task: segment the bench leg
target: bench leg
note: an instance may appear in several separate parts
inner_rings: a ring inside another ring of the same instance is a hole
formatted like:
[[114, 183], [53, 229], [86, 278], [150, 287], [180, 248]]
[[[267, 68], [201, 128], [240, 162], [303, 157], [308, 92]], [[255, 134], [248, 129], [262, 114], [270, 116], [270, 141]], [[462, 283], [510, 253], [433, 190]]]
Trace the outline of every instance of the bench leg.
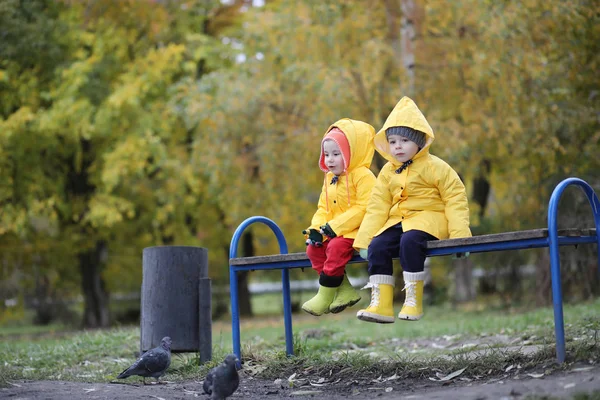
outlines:
[[286, 354], [289, 356], [294, 355], [293, 341], [292, 318], [291, 298], [290, 294], [290, 290], [289, 269], [282, 269], [282, 289], [283, 295], [284, 317], [285, 334], [286, 344]]
[[560, 268], [559, 247], [557, 241], [551, 241], [549, 245], [550, 254], [551, 270], [552, 296], [553, 300], [554, 318], [556, 345], [556, 352], [558, 364], [562, 364], [565, 360], [566, 352], [565, 346], [564, 321], [563, 309], [562, 290]]
[[230, 267], [230, 298], [231, 306], [232, 328], [232, 336], [233, 351], [240, 361], [242, 359], [241, 355], [240, 336], [239, 304], [238, 301], [238, 288], [237, 271]]

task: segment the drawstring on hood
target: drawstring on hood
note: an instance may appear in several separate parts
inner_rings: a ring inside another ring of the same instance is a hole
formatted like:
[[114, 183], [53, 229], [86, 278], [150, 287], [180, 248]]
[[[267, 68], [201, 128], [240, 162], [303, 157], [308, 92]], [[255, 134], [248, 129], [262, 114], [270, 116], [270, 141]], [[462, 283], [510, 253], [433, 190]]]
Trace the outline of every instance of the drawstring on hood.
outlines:
[[[349, 208], [350, 206], [350, 193], [348, 183], [348, 173], [347, 175], [346, 170], [345, 168], [344, 173], [346, 178], [347, 198], [347, 204]], [[331, 181], [330, 185], [336, 185], [339, 179], [339, 176], [335, 175], [334, 176]], [[326, 200], [326, 211], [329, 212], [329, 208], [328, 195], [327, 190], [325, 190]], [[327, 184], [327, 173], [325, 173], [324, 181], [325, 187]]]
[[403, 163], [402, 166], [395, 170], [395, 173], [398, 174], [399, 174], [411, 164], [413, 163], [413, 161], [412, 159]]

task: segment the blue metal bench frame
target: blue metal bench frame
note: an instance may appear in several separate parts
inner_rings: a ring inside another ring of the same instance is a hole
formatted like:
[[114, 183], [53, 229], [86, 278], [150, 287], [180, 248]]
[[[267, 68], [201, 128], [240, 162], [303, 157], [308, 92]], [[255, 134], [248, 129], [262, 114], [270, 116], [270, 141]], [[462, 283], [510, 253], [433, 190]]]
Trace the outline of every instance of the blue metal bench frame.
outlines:
[[[565, 344], [562, 290], [560, 270], [559, 246], [597, 243], [598, 247], [598, 267], [600, 271], [600, 202], [595, 192], [589, 184], [578, 178], [567, 178], [556, 186], [550, 198], [548, 212], [548, 237], [518, 239], [509, 241], [449, 246], [441, 248], [432, 248], [427, 250], [427, 256], [440, 256], [468, 252], [472, 253], [547, 247], [550, 253], [552, 289], [557, 361], [562, 364], [565, 359]], [[293, 355], [293, 340], [289, 269], [294, 268], [302, 268], [311, 266], [307, 258], [260, 262], [249, 265], [233, 265], [232, 260], [237, 258], [237, 251], [240, 238], [247, 227], [255, 223], [262, 223], [267, 225], [274, 233], [278, 241], [281, 255], [288, 254], [287, 242], [281, 230], [274, 221], [262, 216], [256, 216], [247, 219], [240, 224], [233, 235], [230, 246], [230, 293], [231, 299], [233, 352], [241, 359], [240, 328], [237, 273], [241, 271], [266, 270], [281, 270], [284, 311], [284, 319], [286, 346], [286, 355]], [[588, 235], [574, 236], [559, 236], [557, 224], [558, 205], [564, 190], [571, 185], [578, 186], [583, 190], [592, 208], [595, 226], [595, 232]], [[355, 256], [349, 263], [365, 262], [361, 257]]]

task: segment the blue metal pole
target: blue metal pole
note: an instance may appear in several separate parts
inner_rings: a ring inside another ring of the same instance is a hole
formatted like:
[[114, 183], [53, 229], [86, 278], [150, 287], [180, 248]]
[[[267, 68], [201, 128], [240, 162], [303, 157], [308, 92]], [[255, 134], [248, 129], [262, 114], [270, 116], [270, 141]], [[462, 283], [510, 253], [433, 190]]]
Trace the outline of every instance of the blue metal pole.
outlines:
[[[229, 258], [237, 258], [237, 251], [240, 240], [245, 229], [249, 226], [255, 223], [262, 223], [268, 226], [273, 232], [277, 238], [281, 254], [287, 254], [288, 250], [287, 243], [282, 231], [274, 221], [262, 216], [255, 216], [246, 219], [238, 226], [233, 235], [230, 245]], [[237, 269], [230, 265], [230, 294], [232, 314], [232, 333], [233, 351], [241, 361], [240, 327], [239, 314]], [[289, 273], [282, 275], [282, 282], [284, 289], [284, 317], [286, 333], [286, 347], [288, 350], [288, 355], [293, 355], [292, 331], [291, 316], [291, 306], [289, 284]], [[287, 301], [285, 290], [287, 286]], [[292, 349], [291, 353], [288, 349]]]
[[233, 351], [236, 355], [240, 361], [241, 359], [240, 332], [239, 310], [238, 291], [238, 286], [237, 271], [230, 266], [230, 299], [231, 305], [232, 327], [232, 333]]
[[293, 341], [292, 318], [290, 288], [289, 269], [283, 269], [281, 275], [282, 273], [282, 288], [283, 292], [284, 314], [285, 340], [286, 338], [286, 353], [288, 356], [294, 354]]
[[553, 302], [555, 325], [556, 347], [557, 360], [560, 365], [565, 361], [566, 351], [565, 347], [564, 324], [561, 278], [560, 273], [560, 265], [557, 218], [559, 201], [565, 189], [570, 185], [575, 185], [581, 187], [589, 200], [594, 216], [594, 220], [596, 228], [596, 235], [598, 246], [598, 262], [600, 270], [600, 203], [595, 193], [589, 184], [578, 178], [567, 178], [558, 184], [555, 188], [550, 199], [548, 211], [548, 235], [551, 267], [551, 271]]

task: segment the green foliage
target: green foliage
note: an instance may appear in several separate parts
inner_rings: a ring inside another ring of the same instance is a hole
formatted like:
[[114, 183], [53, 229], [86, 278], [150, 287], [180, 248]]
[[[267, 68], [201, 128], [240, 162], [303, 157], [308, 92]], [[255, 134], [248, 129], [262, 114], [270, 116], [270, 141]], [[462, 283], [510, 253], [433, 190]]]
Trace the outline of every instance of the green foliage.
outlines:
[[[229, 240], [236, 226], [247, 217], [264, 214], [281, 225], [292, 252], [304, 250], [302, 234], [315, 210], [323, 176], [317, 165], [320, 139], [328, 125], [342, 117], [364, 120], [378, 129], [402, 93], [407, 76], [399, 62], [399, 11], [386, 8], [385, 2], [268, 1], [264, 7], [251, 7], [244, 1], [166, 1], [86, 1], [8, 0], [0, 3], [0, 25], [3, 33], [0, 54], [0, 234], [3, 258], [2, 281], [12, 282], [3, 296], [22, 298], [46, 278], [52, 296], [74, 296], [79, 290], [80, 256], [102, 242], [107, 244], [102, 273], [109, 291], [137, 291], [141, 280], [141, 249], [162, 244], [199, 245], [210, 249], [211, 277], [226, 281]], [[414, 22], [419, 31], [414, 41], [415, 99], [424, 111], [438, 136], [431, 152], [449, 161], [463, 176], [468, 185], [480, 171], [482, 160], [489, 161], [492, 192], [487, 214], [481, 222], [473, 205], [473, 226], [478, 230], [511, 230], [543, 226], [550, 191], [558, 180], [575, 174], [597, 184], [599, 133], [597, 114], [599, 108], [600, 22], [593, 2], [562, 3], [531, 0], [520, 3], [464, 0], [416, 2], [424, 11]], [[252, 227], [259, 255], [279, 251], [272, 234], [266, 227]]]
[[474, 176], [482, 159], [490, 160], [492, 167], [490, 179], [494, 194], [489, 213], [512, 218], [507, 221], [510, 229], [523, 229], [542, 226], [550, 191], [558, 181], [570, 175], [586, 177], [599, 168], [598, 157], [587, 157], [599, 147], [598, 124], [595, 114], [600, 105], [596, 75], [600, 59], [598, 48], [598, 17], [591, 2], [582, 2], [572, 6], [533, 0], [520, 4], [474, 0], [454, 3], [449, 8], [436, 3], [429, 4], [426, 22], [428, 33], [419, 46], [433, 53], [421, 53], [424, 67], [417, 70], [425, 80], [421, 80], [424, 100], [433, 112], [432, 124], [441, 134], [434, 148], [468, 177]]

